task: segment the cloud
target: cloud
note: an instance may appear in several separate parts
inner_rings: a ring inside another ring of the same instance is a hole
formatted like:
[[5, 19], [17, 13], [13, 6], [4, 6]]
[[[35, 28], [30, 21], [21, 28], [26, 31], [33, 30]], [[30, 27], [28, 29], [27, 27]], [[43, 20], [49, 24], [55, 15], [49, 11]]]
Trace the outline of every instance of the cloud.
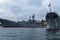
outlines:
[[40, 6], [41, 5], [43, 0], [29, 0], [29, 4], [33, 6]]
[[[1, 3], [0, 4], [0, 16], [1, 18], [5, 18], [11, 20], [28, 20], [28, 18], [34, 14], [36, 15], [36, 19], [40, 19], [38, 20], [44, 19], [47, 12], [48, 11], [49, 11], [48, 5], [50, 1], [50, 0], [6, 0], [5, 2]], [[60, 5], [58, 5], [60, 2], [59, 3], [60, 0], [56, 1], [55, 2], [55, 3], [51, 0], [52, 1], [52, 8], [58, 12], [59, 14], [60, 12], [60, 8], [59, 10], [60, 6]], [[53, 5], [54, 5], [54, 6], [53, 7]]]
[[7, 2], [7, 0], [0, 0], [0, 4]]
[[[7, 0], [7, 2], [0, 4], [0, 8], [1, 12], [0, 10], [1, 15], [4, 15], [2, 16], [4, 17], [0, 16], [1, 17], [3, 18], [15, 20], [19, 19], [22, 20], [22, 19], [27, 20], [27, 17], [32, 16], [34, 14], [38, 14], [39, 11], [40, 13], [41, 8], [39, 8], [43, 6], [41, 6], [42, 4], [42, 0], [32, 0], [34, 1], [30, 0]], [[31, 3], [32, 1], [32, 5]], [[37, 8], [37, 6], [38, 6], [38, 7]], [[42, 10], [43, 10], [43, 9], [42, 8]], [[40, 17], [41, 17], [41, 16], [40, 15]]]

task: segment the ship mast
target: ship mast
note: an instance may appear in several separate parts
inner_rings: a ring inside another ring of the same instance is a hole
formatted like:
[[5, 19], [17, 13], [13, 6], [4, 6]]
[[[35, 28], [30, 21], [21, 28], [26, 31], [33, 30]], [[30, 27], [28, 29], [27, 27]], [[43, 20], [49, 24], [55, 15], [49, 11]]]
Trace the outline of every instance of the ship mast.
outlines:
[[35, 20], [35, 15], [33, 13], [32, 20]]
[[48, 6], [49, 8], [50, 13], [52, 10], [51, 5], [51, 1]]

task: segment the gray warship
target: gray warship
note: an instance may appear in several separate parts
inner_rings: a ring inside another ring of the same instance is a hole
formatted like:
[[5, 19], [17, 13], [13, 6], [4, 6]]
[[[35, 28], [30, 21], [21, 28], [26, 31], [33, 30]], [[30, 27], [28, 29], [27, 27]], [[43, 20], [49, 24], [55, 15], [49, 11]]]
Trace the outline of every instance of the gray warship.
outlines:
[[59, 13], [57, 13], [53, 11], [52, 12], [51, 5], [51, 1], [49, 5], [50, 10], [49, 11], [46, 15], [46, 21], [48, 25], [48, 30], [60, 30], [60, 16], [57, 14]]
[[36, 28], [41, 27], [41, 26], [40, 22], [36, 21], [35, 18], [35, 14], [34, 16], [33, 14], [32, 19], [30, 19], [27, 21], [23, 21], [19, 22], [21, 21], [18, 22], [12, 21], [5, 19], [0, 18], [0, 20], [1, 26], [6, 27], [20, 27], [27, 28], [25, 27], [30, 28]]
[[58, 14], [54, 12], [50, 12], [46, 14], [46, 22], [48, 23], [49, 27], [48, 29], [54, 30], [58, 29], [56, 30], [60, 29], [60, 18]]

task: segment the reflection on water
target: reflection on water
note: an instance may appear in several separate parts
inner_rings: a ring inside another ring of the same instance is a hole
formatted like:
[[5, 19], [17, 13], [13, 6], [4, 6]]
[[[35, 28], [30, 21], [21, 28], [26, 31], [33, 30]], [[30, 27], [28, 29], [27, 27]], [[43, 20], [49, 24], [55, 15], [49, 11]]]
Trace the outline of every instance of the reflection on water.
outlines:
[[47, 31], [46, 28], [0, 28], [0, 40], [59, 40], [60, 38], [60, 31]]
[[57, 31], [46, 31], [47, 35], [46, 33], [46, 39], [49, 40], [60, 40], [60, 31], [59, 30]]

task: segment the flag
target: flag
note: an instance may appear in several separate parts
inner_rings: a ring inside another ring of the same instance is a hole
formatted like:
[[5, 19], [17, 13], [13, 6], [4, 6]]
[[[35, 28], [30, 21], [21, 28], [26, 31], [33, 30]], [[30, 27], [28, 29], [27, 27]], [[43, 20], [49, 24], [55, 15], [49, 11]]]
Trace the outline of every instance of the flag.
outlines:
[[49, 3], [48, 7], [51, 7], [51, 3]]

